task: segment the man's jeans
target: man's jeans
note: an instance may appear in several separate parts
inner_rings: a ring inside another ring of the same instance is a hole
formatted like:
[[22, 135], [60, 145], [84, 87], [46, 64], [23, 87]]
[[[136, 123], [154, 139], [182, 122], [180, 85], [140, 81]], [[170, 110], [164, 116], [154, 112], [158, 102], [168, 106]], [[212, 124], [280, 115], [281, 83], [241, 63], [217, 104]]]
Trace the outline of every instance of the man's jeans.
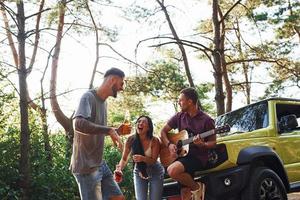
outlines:
[[82, 200], [108, 200], [110, 197], [122, 195], [122, 193], [117, 183], [114, 181], [112, 172], [111, 171], [105, 161], [102, 161], [101, 165], [99, 166], [97, 170], [89, 174], [73, 174], [77, 182], [79, 188], [81, 199]]

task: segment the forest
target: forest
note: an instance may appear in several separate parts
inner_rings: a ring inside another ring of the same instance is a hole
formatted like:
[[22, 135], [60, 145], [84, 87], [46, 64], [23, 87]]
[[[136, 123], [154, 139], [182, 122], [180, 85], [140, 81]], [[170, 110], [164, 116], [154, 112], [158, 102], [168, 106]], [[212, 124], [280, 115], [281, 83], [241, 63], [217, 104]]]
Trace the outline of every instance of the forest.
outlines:
[[[86, 90], [97, 87], [103, 79], [103, 74], [109, 67], [118, 67], [126, 72], [126, 88], [116, 99], [110, 98], [108, 102], [108, 125], [116, 127], [124, 121], [124, 112], [129, 111], [132, 125], [141, 114], [149, 115], [154, 118], [156, 135], [169, 117], [179, 110], [178, 97], [181, 90], [187, 87], [196, 87], [202, 109], [214, 117], [266, 98], [279, 97], [300, 98], [300, 2], [296, 0], [163, 0], [0, 0], [0, 153], [0, 199], [80, 199], [76, 182], [69, 168], [74, 133], [73, 124], [73, 117], [78, 105], [80, 96]], [[113, 170], [121, 155], [109, 138], [105, 142], [104, 158]], [[132, 172], [132, 161], [125, 169], [124, 180], [120, 185], [127, 199], [134, 199]]]

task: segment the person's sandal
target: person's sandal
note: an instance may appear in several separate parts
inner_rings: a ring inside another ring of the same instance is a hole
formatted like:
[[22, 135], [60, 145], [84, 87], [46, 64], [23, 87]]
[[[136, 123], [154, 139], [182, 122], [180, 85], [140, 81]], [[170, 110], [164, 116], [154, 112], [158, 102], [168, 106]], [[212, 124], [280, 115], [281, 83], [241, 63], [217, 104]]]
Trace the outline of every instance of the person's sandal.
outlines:
[[203, 183], [199, 182], [196, 183], [199, 185], [199, 189], [195, 190], [196, 191], [191, 191], [192, 197], [191, 199], [194, 200], [204, 200], [205, 190], [205, 185]]

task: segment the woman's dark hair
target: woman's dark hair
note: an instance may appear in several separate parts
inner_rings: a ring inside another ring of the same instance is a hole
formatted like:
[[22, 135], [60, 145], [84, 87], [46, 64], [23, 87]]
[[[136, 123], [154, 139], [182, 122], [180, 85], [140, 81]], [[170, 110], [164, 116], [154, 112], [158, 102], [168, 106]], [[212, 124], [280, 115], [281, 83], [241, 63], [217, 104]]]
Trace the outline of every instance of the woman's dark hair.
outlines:
[[136, 125], [140, 119], [144, 117], [145, 118], [147, 119], [148, 123], [149, 130], [147, 132], [147, 137], [150, 139], [154, 138], [153, 137], [153, 124], [152, 119], [148, 116], [143, 115], [139, 117], [138, 118], [136, 121]]
[[[132, 149], [132, 155], [137, 154], [145, 156], [144, 150], [138, 133], [136, 133], [134, 139], [133, 138]], [[142, 115], [136, 120], [136, 124], [142, 117], [145, 117], [147, 119], [148, 123], [149, 130], [147, 132], [147, 137], [150, 139], [154, 138], [153, 137], [153, 123], [150, 117]], [[145, 162], [140, 162], [136, 163], [137, 167], [141, 173], [142, 173], [144, 177], [148, 177], [147, 170], [146, 172], [146, 167], [147, 167]]]

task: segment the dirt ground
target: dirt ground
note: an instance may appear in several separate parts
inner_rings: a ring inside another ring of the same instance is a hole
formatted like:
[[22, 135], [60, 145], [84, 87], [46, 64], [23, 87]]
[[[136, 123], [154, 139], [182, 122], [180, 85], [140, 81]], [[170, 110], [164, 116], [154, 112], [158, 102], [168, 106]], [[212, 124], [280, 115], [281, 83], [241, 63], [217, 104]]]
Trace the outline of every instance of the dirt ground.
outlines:
[[288, 200], [300, 200], [300, 192], [295, 192], [297, 193], [292, 193], [288, 194]]

